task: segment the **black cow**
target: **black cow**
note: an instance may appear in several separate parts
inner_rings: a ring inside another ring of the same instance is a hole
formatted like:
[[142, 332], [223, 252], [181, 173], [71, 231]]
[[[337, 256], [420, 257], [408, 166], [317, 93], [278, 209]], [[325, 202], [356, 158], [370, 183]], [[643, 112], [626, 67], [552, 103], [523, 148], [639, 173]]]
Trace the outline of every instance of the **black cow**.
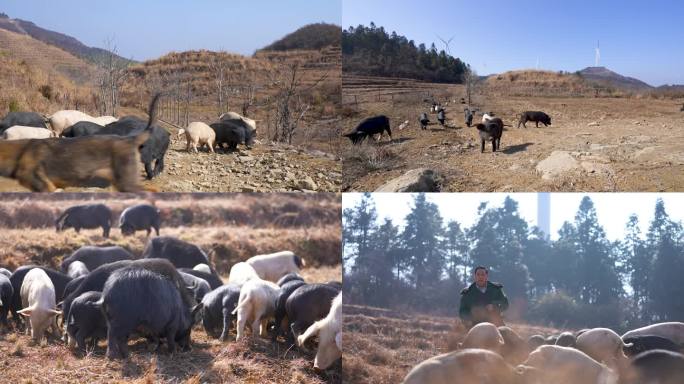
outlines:
[[191, 268], [198, 264], [203, 263], [209, 265], [208, 259], [206, 255], [200, 248], [195, 245], [173, 237], [164, 236], [154, 238], [149, 241], [144, 250], [142, 256], [144, 258], [159, 258], [168, 260], [177, 268]]
[[546, 113], [539, 111], [526, 111], [521, 114], [519, 122], [517, 128], [519, 128], [521, 123], [526, 129], [525, 123], [529, 121], [535, 122], [537, 128], [540, 121], [545, 126], [551, 125], [551, 119]]
[[384, 115], [377, 115], [379, 116], [370, 117], [361, 121], [353, 131], [343, 136], [348, 137], [353, 144], [360, 144], [368, 137], [372, 137], [379, 133], [381, 139], [385, 131], [388, 133], [390, 141], [392, 140], [392, 136], [390, 126], [390, 122], [388, 117]]
[[44, 128], [48, 128], [45, 123], [45, 118], [37, 113], [33, 112], [9, 112], [0, 122], [0, 133], [4, 132], [6, 129], [16, 125], [25, 126]]
[[74, 228], [78, 234], [81, 228], [89, 229], [101, 227], [103, 231], [103, 237], [108, 237], [110, 233], [112, 213], [110, 209], [105, 204], [90, 204], [88, 205], [80, 205], [69, 207], [56, 219], [55, 223], [56, 231], [58, 232], [66, 230], [68, 228]]
[[132, 235], [138, 230], [146, 230], [148, 237], [151, 233], [153, 227], [158, 237], [159, 236], [160, 220], [159, 210], [154, 206], [147, 204], [140, 204], [126, 208], [121, 214], [119, 221], [119, 226], [123, 235]]
[[128, 354], [127, 340], [133, 332], [138, 332], [155, 337], [166, 337], [169, 353], [175, 353], [177, 343], [184, 350], [189, 350], [191, 329], [194, 323], [194, 316], [202, 306], [189, 307], [183, 300], [181, 290], [164, 275], [135, 265], [131, 265], [114, 271], [107, 280], [102, 292], [102, 308], [107, 324], [107, 357], [111, 359], [120, 358], [126, 358]]
[[62, 137], [75, 137], [90, 136], [98, 134], [104, 127], [94, 122], [86, 121], [81, 121], [76, 123], [62, 131], [60, 135]]
[[67, 272], [70, 264], [76, 261], [82, 261], [90, 272], [100, 266], [105, 264], [123, 260], [132, 260], [134, 257], [129, 251], [119, 246], [100, 247], [96, 246], [83, 246], [75, 251], [69, 256], [63, 260], [60, 266], [63, 272]]
[[493, 118], [483, 123], [478, 123], [476, 126], [480, 137], [481, 143], [481, 152], [484, 152], [485, 144], [486, 141], [492, 141], [492, 148], [493, 152], [500, 148], [500, 143], [503, 131], [503, 121], [499, 118]]
[[[162, 173], [164, 166], [164, 157], [170, 143], [170, 134], [164, 129], [156, 125], [152, 125], [150, 138], [139, 147], [141, 161], [144, 165], [147, 179], [150, 179]], [[115, 122], [108, 124], [94, 134], [99, 135], [135, 136], [144, 131], [147, 127], [147, 122], [135, 116], [125, 116]]]

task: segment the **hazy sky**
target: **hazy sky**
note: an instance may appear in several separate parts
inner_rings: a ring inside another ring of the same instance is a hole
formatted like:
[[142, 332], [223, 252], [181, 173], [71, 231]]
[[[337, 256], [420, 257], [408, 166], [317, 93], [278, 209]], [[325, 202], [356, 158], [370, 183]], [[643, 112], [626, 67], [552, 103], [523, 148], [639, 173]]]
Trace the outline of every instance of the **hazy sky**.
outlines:
[[203, 49], [217, 50], [222, 48], [231, 52], [250, 55], [257, 49], [261, 48], [307, 24], [319, 22], [341, 24], [341, 0], [195, 0], [146, 0], [142, 1], [124, 0], [3, 0], [0, 4], [0, 11], [11, 17], [30, 21], [43, 28], [63, 33], [76, 38], [88, 46], [102, 47], [105, 39], [114, 37], [120, 55], [135, 60], [153, 59], [172, 51], [179, 51]]
[[562, 1], [527, 0], [481, 0], [475, 1], [453, 0], [343, 0], [342, 27], [375, 24], [383, 27], [390, 33], [394, 31], [428, 47], [433, 41], [438, 49], [443, 49], [444, 45], [437, 36], [447, 40], [453, 36], [450, 46], [451, 54], [472, 65], [481, 76], [516, 69], [535, 68], [538, 60], [540, 69], [575, 71], [594, 64], [596, 44], [600, 41], [601, 65], [627, 76], [635, 77], [652, 85], [677, 83], [684, 84], [684, 2], [668, 0], [584, 0]]
[[[551, 239], [556, 240], [558, 236], [557, 232], [565, 221], [573, 221], [581, 200], [587, 194], [594, 202], [599, 222], [611, 241], [623, 238], [625, 226], [630, 215], [637, 214], [642, 234], [646, 232], [653, 217], [656, 199], [663, 198], [667, 212], [673, 220], [680, 221], [684, 220], [684, 193], [552, 193], [550, 199], [551, 221]], [[439, 206], [441, 215], [444, 220], [456, 220], [464, 227], [470, 227], [477, 219], [477, 207], [483, 201], [489, 201], [488, 206], [500, 207], [506, 196], [510, 196], [519, 203], [519, 215], [532, 226], [537, 224], [537, 193], [438, 193], [429, 195], [428, 200]], [[411, 194], [395, 193], [373, 193], [379, 219], [390, 217], [395, 224], [403, 225], [403, 220], [410, 211], [412, 203]], [[353, 207], [362, 197], [362, 193], [344, 193], [343, 198], [343, 208]]]

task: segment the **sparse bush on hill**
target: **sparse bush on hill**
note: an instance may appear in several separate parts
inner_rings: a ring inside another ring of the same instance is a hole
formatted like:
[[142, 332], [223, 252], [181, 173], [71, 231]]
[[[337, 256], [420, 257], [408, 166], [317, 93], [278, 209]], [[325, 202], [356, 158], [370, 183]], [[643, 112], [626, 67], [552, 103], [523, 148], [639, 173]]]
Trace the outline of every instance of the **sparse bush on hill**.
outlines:
[[8, 105], [9, 112], [16, 112], [20, 111], [20, 107], [18, 101], [15, 99], [11, 99], [8, 104]]

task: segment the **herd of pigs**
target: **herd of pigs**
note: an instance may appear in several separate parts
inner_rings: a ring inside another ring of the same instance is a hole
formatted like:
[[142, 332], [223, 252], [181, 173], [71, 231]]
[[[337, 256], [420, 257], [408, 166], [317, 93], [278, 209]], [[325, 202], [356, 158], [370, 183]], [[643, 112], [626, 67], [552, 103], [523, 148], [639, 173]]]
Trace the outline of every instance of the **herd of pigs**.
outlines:
[[[131, 336], [143, 336], [158, 349], [164, 340], [170, 353], [191, 348], [191, 331], [194, 325], [201, 322], [207, 334], [222, 341], [228, 340], [230, 330], [236, 330], [238, 340], [246, 338], [245, 329], [250, 328], [252, 337], [270, 337], [274, 344], [281, 335], [288, 344], [308, 349], [317, 335], [318, 343], [314, 369], [326, 369], [341, 357], [341, 319], [342, 311], [341, 282], [308, 283], [298, 274], [306, 262], [290, 251], [255, 256], [232, 266], [226, 284], [213, 268], [206, 254], [198, 246], [173, 237], [159, 236], [159, 211], [151, 205], [141, 204], [126, 208], [120, 215], [119, 228], [124, 236], [145, 229], [149, 237], [153, 229], [158, 236], [150, 238], [141, 256], [137, 257], [120, 246], [83, 246], [61, 261], [61, 271], [38, 265], [24, 265], [12, 272], [0, 267], [0, 324], [9, 330], [8, 315], [11, 311], [15, 330], [26, 329], [35, 343], [41, 343], [46, 331], [62, 338], [73, 349], [97, 348], [98, 339], [107, 339], [107, 357], [114, 359], [128, 357], [127, 344]], [[112, 211], [104, 204], [71, 206], [57, 218], [55, 224], [57, 231], [102, 227], [104, 237], [109, 236]], [[58, 325], [58, 318], [62, 320], [63, 334]]]
[[[368, 137], [374, 138], [378, 133], [380, 140], [386, 131], [391, 141], [392, 137], [389, 118], [385, 115], [379, 115], [364, 119], [350, 132], [344, 135], [354, 144], [360, 144]], [[505, 124], [501, 118], [495, 117], [493, 112], [482, 113], [482, 122], [475, 124], [481, 143], [481, 152], [484, 152], [486, 142], [491, 142], [493, 152], [499, 149], [501, 140], [505, 126], [511, 126]], [[535, 122], [537, 128], [541, 122], [545, 126], [551, 125], [551, 117], [546, 113], [539, 111], [526, 111], [521, 113], [517, 128], [521, 125], [526, 128], [526, 122]], [[441, 105], [437, 104], [433, 104], [429, 111], [437, 114], [437, 121], [444, 127], [446, 119], [446, 109]], [[473, 118], [476, 111], [466, 107], [464, 111], [465, 123], [468, 127], [472, 126]], [[422, 130], [425, 130], [430, 122], [427, 112], [422, 112], [418, 119]], [[409, 123], [408, 119], [399, 126], [399, 130], [405, 128]]]
[[[121, 192], [140, 191], [137, 158], [143, 163], [147, 179], [152, 179], [164, 170], [164, 157], [170, 143], [170, 135], [166, 130], [155, 124], [156, 106], [160, 95], [156, 95], [150, 105], [148, 122], [134, 116], [125, 116], [118, 119], [112, 116], [93, 117], [76, 110], [63, 110], [46, 117], [34, 112], [9, 112], [0, 122], [0, 134], [4, 140], [0, 140], [0, 176], [15, 178], [24, 186], [34, 191], [51, 191], [66, 187], [105, 187], [111, 185]], [[218, 120], [210, 125], [202, 122], [192, 122], [178, 133], [186, 136], [188, 152], [205, 144], [212, 153], [215, 146], [221, 148], [227, 143], [228, 149], [235, 150], [240, 143], [249, 148], [253, 145], [256, 134], [256, 122], [232, 111], [220, 116]]]
[[456, 351], [430, 358], [415, 366], [404, 379], [403, 384], [444, 384], [456, 382], [460, 384], [609, 384], [684, 384], [684, 322], [667, 322], [655, 324], [629, 331], [621, 336], [609, 328], [584, 329], [575, 333], [569, 332], [549, 336], [533, 335], [526, 340], [508, 326], [497, 327], [490, 323], [481, 323], [470, 329]]

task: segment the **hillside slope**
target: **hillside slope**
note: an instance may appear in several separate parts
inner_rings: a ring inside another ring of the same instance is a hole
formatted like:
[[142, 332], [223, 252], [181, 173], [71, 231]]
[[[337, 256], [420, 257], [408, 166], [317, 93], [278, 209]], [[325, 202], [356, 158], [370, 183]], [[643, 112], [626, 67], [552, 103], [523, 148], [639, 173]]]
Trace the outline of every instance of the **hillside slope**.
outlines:
[[643, 81], [630, 77], [621, 75], [604, 67], [588, 67], [579, 71], [579, 74], [586, 79], [592, 81], [626, 90], [641, 91], [653, 89], [653, 87]]
[[[106, 50], [100, 48], [87, 46], [74, 37], [61, 33], [43, 28], [37, 25], [32, 22], [19, 19], [11, 19], [5, 14], [0, 13], [0, 29], [2, 29], [29, 36], [37, 40], [61, 49], [89, 62], [95, 62], [98, 57], [107, 54]], [[130, 61], [119, 56], [116, 57], [121, 60]]]

